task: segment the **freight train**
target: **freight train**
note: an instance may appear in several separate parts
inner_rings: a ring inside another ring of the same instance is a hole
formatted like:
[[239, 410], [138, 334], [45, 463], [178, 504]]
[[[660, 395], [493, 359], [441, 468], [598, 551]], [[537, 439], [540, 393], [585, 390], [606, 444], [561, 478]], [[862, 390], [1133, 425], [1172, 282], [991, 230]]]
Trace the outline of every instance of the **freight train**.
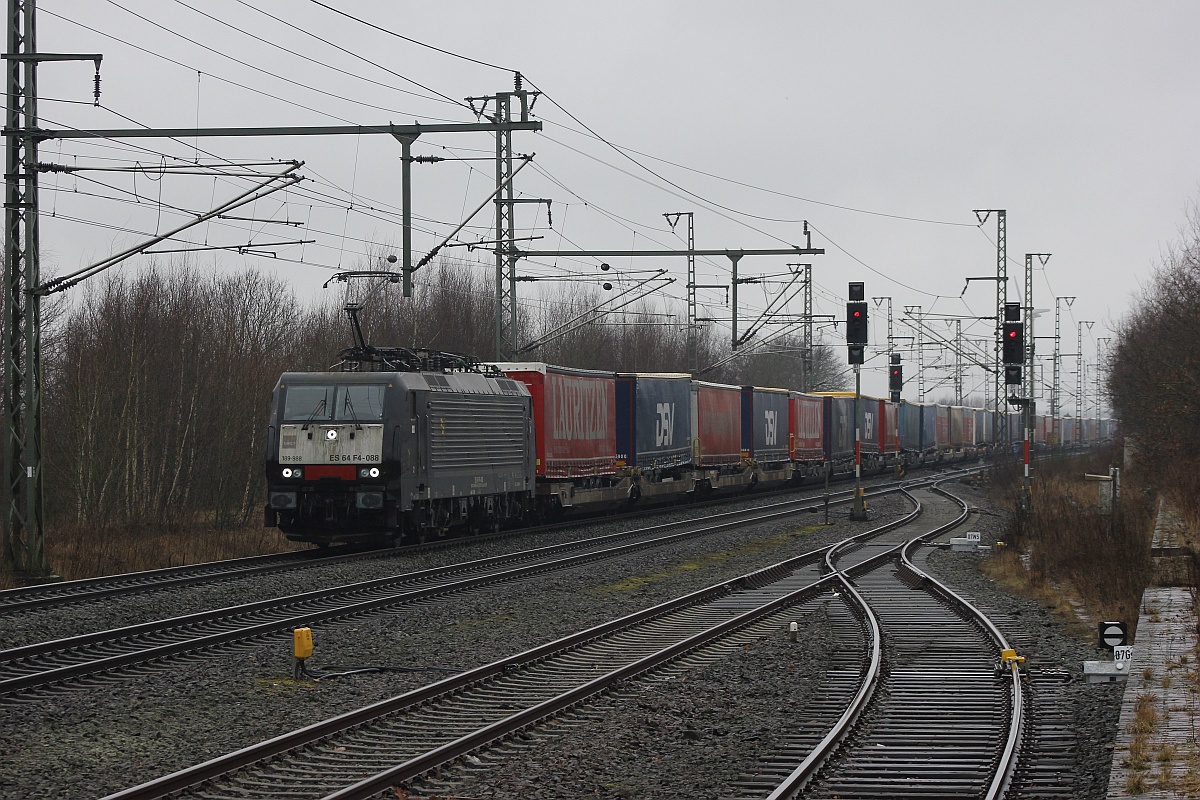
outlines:
[[[854, 472], [857, 449], [863, 473], [984, 456], [1001, 447], [1024, 440], [1019, 414], [1005, 414], [996, 427], [992, 410], [906, 401], [896, 402], [844, 392], [808, 393], [785, 389], [711, 383], [683, 374], [614, 373], [527, 362], [485, 364], [445, 354], [392, 349], [383, 357], [372, 347], [371, 370], [284, 373], [273, 390], [267, 438], [265, 523], [292, 540], [326, 545], [333, 542], [422, 540], [457, 530], [475, 532], [534, 519], [553, 519], [569, 511], [598, 510], [624, 504], [660, 502]], [[1115, 436], [1114, 420], [1037, 417], [1033, 430], [1034, 446], [1092, 446]]]

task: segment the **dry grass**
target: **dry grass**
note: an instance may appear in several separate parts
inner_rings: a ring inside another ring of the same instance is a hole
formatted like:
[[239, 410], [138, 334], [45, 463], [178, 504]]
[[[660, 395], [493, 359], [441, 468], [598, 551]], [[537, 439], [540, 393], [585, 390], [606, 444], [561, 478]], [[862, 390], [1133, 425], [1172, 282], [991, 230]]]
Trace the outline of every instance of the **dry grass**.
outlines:
[[[218, 530], [200, 525], [169, 530], [123, 529], [91, 529], [57, 526], [46, 531], [47, 554], [52, 568], [65, 580], [124, 573], [299, 549], [306, 547], [288, 541], [275, 529], [251, 525], [244, 528]], [[11, 588], [16, 585], [10, 573], [3, 571], [0, 575], [0, 588]]]
[[1144, 776], [1139, 772], [1128, 772], [1126, 780], [1126, 790], [1128, 794], [1136, 796], [1145, 793], [1147, 787]]
[[[992, 499], [1014, 510], [1005, 539], [1009, 546], [1007, 553], [991, 560], [987, 568], [992, 579], [1013, 583], [1069, 619], [1075, 616], [1067, 598], [1076, 598], [1095, 619], [1137, 620], [1142, 593], [1152, 574], [1150, 545], [1155, 507], [1154, 498], [1128, 473], [1123, 475], [1121, 500], [1110, 531], [1109, 519], [1099, 514], [1096, 485], [1083, 479], [1084, 473], [1106, 474], [1110, 463], [1119, 463], [1118, 452], [1114, 448], [1082, 456], [1060, 457], [1034, 465], [1033, 510], [1027, 514], [1016, 513], [1020, 492], [1020, 465], [1012, 464], [998, 468], [992, 487]], [[1027, 567], [1016, 559], [1016, 553], [1024, 554]]]
[[1162, 788], [1167, 788], [1171, 782], [1171, 763], [1174, 753], [1168, 746], [1160, 747], [1157, 753], [1152, 753], [1150, 739], [1158, 728], [1161, 721], [1156, 706], [1157, 697], [1149, 692], [1138, 695], [1135, 704], [1134, 719], [1128, 724], [1128, 730], [1133, 736], [1129, 743], [1125, 765], [1129, 771], [1126, 776], [1126, 791], [1133, 796], [1144, 793], [1148, 788], [1146, 774], [1153, 756], [1159, 763], [1158, 785]]
[[1168, 790], [1172, 788], [1174, 781], [1174, 776], [1173, 772], [1176, 753], [1174, 746], [1168, 743], [1160, 744], [1156, 757], [1159, 766], [1158, 775], [1158, 788], [1162, 790]]
[[1158, 727], [1161, 720], [1156, 706], [1157, 698], [1154, 694], [1148, 693], [1139, 694], [1135, 702], [1134, 716], [1129, 725], [1129, 732], [1137, 736], [1153, 733]]

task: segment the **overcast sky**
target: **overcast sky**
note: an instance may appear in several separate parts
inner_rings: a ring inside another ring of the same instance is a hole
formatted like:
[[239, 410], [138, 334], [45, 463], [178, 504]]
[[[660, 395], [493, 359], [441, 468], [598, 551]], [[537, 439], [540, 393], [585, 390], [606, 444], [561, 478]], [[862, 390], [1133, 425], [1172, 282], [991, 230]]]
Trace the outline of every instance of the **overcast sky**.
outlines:
[[[461, 99], [512, 89], [513, 69], [546, 94], [533, 107], [544, 131], [514, 134], [514, 150], [537, 156], [515, 181], [519, 196], [552, 199], [553, 229], [538, 205], [518, 208], [521, 235], [545, 236], [530, 248], [680, 248], [686, 241], [662, 219], [665, 212], [693, 211], [698, 248], [769, 248], [804, 243], [801, 219], [814, 226], [816, 313], [843, 315], [847, 280], [865, 280], [869, 297], [892, 297], [898, 337], [904, 307], [920, 305], [927, 315], [994, 315], [994, 282], [966, 284], [966, 277], [995, 275], [995, 215], [980, 227], [972, 209], [1007, 209], [1010, 300], [1020, 298], [1025, 253], [1054, 254], [1033, 279], [1039, 336], [1052, 334], [1055, 296], [1078, 297], [1064, 312], [1064, 352], [1073, 352], [1078, 321], [1096, 320], [1083, 349], [1088, 361], [1172, 241], [1200, 192], [1200, 62], [1195, 55], [1200, 3], [969, 3], [468, 2], [413, 3], [325, 0], [358, 20], [304, 0], [39, 0], [38, 47], [42, 52], [103, 53], [101, 109], [92, 107], [92, 63], [46, 63], [39, 68], [42, 126], [78, 128], [368, 124], [475, 120]], [[308, 298], [338, 269], [361, 268], [372, 242], [399, 253], [400, 147], [390, 136], [46, 142], [40, 159], [81, 166], [178, 164], [178, 159], [298, 159], [309, 182], [235, 214], [302, 224], [226, 223], [199, 226], [180, 239], [210, 247], [311, 238], [314, 244], [274, 247], [275, 259], [206, 250], [199, 263], [232, 270], [248, 264], [278, 272]], [[89, 172], [43, 176], [43, 268], [66, 274], [184, 221], [172, 206], [199, 213], [247, 188], [244, 180]], [[421, 256], [487, 197], [495, 178], [490, 160], [495, 146], [490, 134], [429, 135], [420, 137], [413, 152], [451, 160], [414, 166], [415, 253]], [[593, 280], [599, 260], [562, 258], [521, 263], [521, 274]], [[676, 279], [659, 303], [682, 315], [686, 262], [609, 259], [619, 271], [666, 267]], [[884, 392], [885, 307], [872, 308], [874, 356], [863, 386]], [[780, 275], [793, 257], [743, 260], [742, 275]], [[739, 317], [755, 316], [768, 302], [760, 285], [741, 288]], [[701, 260], [698, 283], [729, 283], [728, 259]], [[724, 290], [701, 290], [702, 316], [728, 318]], [[493, 238], [489, 206], [458, 237], [467, 242]], [[944, 397], [946, 372], [928, 373], [929, 396]], [[490, 254], [454, 249], [491, 275]], [[393, 33], [485, 63], [476, 63], [406, 41]], [[993, 323], [966, 321], [966, 330], [984, 336]], [[1063, 380], [1074, 386], [1074, 359], [1066, 359]], [[146, 263], [134, 258], [119, 268], [129, 274]], [[916, 398], [915, 364], [904, 396]], [[976, 370], [966, 389], [978, 392], [983, 376]]]

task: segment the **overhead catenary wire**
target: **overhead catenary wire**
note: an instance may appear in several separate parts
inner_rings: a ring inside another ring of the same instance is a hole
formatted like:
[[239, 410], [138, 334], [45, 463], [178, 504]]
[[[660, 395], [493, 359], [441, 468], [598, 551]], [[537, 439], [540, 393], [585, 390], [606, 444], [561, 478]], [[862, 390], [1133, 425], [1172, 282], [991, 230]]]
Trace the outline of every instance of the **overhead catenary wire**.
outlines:
[[[644, 152], [628, 146], [609, 143], [613, 147], [680, 169], [710, 178], [760, 192], [824, 207], [884, 218], [928, 224], [958, 227], [977, 227], [977, 223], [932, 219], [878, 211], [825, 201], [768, 188], [696, 168]], [[606, 141], [592, 133], [575, 129], [569, 126], [547, 120], [546, 124], [562, 128], [601, 141]]]
[[318, 0], [310, 0], [313, 4], [372, 29], [427, 49], [471, 63], [511, 73], [519, 71], [511, 68], [498, 65], [477, 59], [423, 42], [375, 24]]
[[[469, 104], [463, 101], [454, 99], [436, 90], [422, 84], [352, 50], [341, 46], [329, 40], [266, 11], [258, 6], [242, 0], [234, 0], [242, 6], [267, 17], [291, 29], [306, 35], [393, 76], [426, 90], [446, 102], [469, 109]], [[340, 73], [380, 86], [407, 94], [411, 93], [355, 73], [349, 72], [288, 49], [250, 33], [227, 22], [216, 18], [180, 0], [174, 1], [214, 20], [265, 43]]]
[[[113, 266], [123, 260], [139, 253], [186, 228], [205, 221], [223, 211], [231, 210], [255, 201], [261, 196], [272, 193], [302, 179], [301, 177], [293, 174], [302, 164], [298, 162], [287, 170], [248, 190], [171, 232], [153, 237], [147, 241], [119, 253], [111, 255], [87, 267], [46, 282], [29, 290], [37, 294], [48, 294], [65, 290]], [[278, 185], [271, 186], [278, 181]]]
[[[704, 174], [709, 177], [713, 177], [717, 179], [730, 181], [732, 183], [738, 184], [746, 186], [750, 186], [749, 184], [745, 184], [739, 181], [735, 181], [717, 176], [710, 173], [706, 173], [700, 170], [692, 170], [698, 174]], [[386, 219], [389, 213], [381, 208], [373, 209], [378, 212], [378, 216], [375, 216], [371, 218], [377, 218]], [[691, 169], [681, 165], [677, 164], [663, 160], [663, 162], [680, 168], [687, 169]], [[625, 219], [616, 215], [611, 212], [607, 212], [607, 214], [610, 218], [621, 219]], [[486, 64], [486, 62], [476, 62], [479, 63], [484, 63], [485, 65], [493, 67], [497, 69], [506, 69], [494, 64]], [[897, 284], [909, 289], [914, 289], [914, 287], [908, 285], [898, 281], [896, 281]], [[640, 155], [646, 158], [650, 158], [655, 159], [656, 157], [643, 154], [639, 153], [639, 151], [630, 151]], [[811, 201], [806, 198], [795, 197], [791, 199], [796, 199], [807, 202], [821, 202], [819, 201]], [[906, 219], [903, 217], [899, 217], [899, 215], [892, 215], [881, 213], [877, 216], [894, 216], [902, 219]], [[338, 11], [326, 5], [321, 3], [317, 3], [317, 5], [321, 5], [332, 11]], [[931, 297], [939, 297], [939, 295], [935, 295], [927, 292], [923, 292], [921, 293]], [[911, 217], [912, 221], [924, 222], [928, 222], [931, 220], [922, 220]], [[864, 263], [855, 257], [848, 253], [846, 254], [860, 263]], [[774, 194], [778, 194], [782, 195], [786, 193], [773, 192], [772, 190], [762, 190], [765, 191], [771, 192]], [[860, 209], [854, 209], [847, 207], [847, 210], [852, 210], [863, 211], [863, 213], [869, 213], [871, 212], [866, 212]], [[836, 299], [826, 293], [822, 294], [829, 299]], [[844, 250], [841, 246], [836, 243], [833, 243], [836, 248], [837, 246], [839, 250]], [[593, 137], [598, 141], [604, 141], [597, 135]], [[355, 213], [359, 213], [359, 209], [358, 206], [354, 206]], [[447, 224], [449, 223], [435, 222], [434, 225]], [[949, 224], [960, 224], [965, 225], [968, 223], [946, 223]], [[619, 146], [615, 145], [611, 145], [614, 149], [618, 149]], [[606, 213], [604, 209], [600, 209], [599, 213]], [[348, 16], [353, 18], [353, 15], [343, 14], [343, 16]], [[873, 270], [878, 274], [883, 274], [878, 270]], [[839, 207], [832, 204], [827, 204], [833, 207]], [[729, 206], [718, 206], [724, 208], [729, 208]], [[659, 176], [655, 173], [651, 173], [661, 178], [663, 176]], [[783, 242], [783, 239], [777, 239], [777, 241]], [[734, 213], [743, 213], [735, 210]], [[423, 43], [419, 43], [417, 44], [422, 44], [422, 46], [427, 46]], [[471, 61], [476, 61], [473, 59], [465, 59]], [[551, 101], [558, 105], [552, 98]], [[549, 178], [549, 172], [545, 177]], [[458, 54], [449, 53], [453, 55], [457, 56]], [[752, 187], [755, 188], [761, 189], [761, 187]], [[635, 159], [633, 163], [638, 163]], [[630, 220], [625, 220], [628, 222], [633, 222]], [[440, 48], [431, 48], [436, 50]], [[345, 191], [340, 189], [337, 191]], [[387, 220], [393, 222], [395, 220]], [[596, 133], [593, 130], [592, 134]], [[585, 200], [585, 205], [588, 205]], [[408, 38], [406, 37], [399, 37], [402, 38]], [[363, 215], [366, 216], [372, 216], [370, 215]], [[938, 222], [937, 220], [932, 222]], [[242, 2], [242, 0], [237, 1]]]
[[[775, 239], [781, 242], [783, 242], [786, 240], [778, 239], [778, 237], [775, 237]], [[771, 234], [767, 234], [766, 231], [762, 231], [760, 232], [764, 234], [769, 236]], [[729, 207], [727, 206], [720, 206], [720, 204], [715, 204], [718, 205], [720, 207]], [[588, 154], [584, 154], [582, 155], [586, 155]], [[698, 196], [694, 196], [697, 197], [698, 199]], [[661, 176], [658, 177], [661, 178]], [[565, 145], [568, 146], [570, 145]], [[726, 215], [721, 215], [724, 216]], [[756, 228], [755, 230], [757, 230]], [[557, 105], [557, 102], [556, 103]], [[624, 173], [624, 170], [623, 171]]]
[[[206, 70], [200, 70], [176, 59], [135, 44], [127, 40], [65, 16], [59, 15], [51, 11], [39, 9], [39, 13], [50, 15], [138, 51], [186, 69], [190, 72], [199, 72], [221, 82], [303, 110], [318, 114], [333, 120], [349, 124], [354, 124], [343, 117], [310, 106], [217, 74]], [[289, 83], [297, 83], [285, 77], [273, 75], [267, 71], [242, 62], [244, 66], [257, 70]], [[314, 91], [345, 101], [347, 99], [336, 94], [319, 90]], [[433, 117], [425, 117], [429, 120], [455, 122], [460, 121]], [[401, 114], [406, 112], [391, 109], [391, 113]], [[310, 88], [300, 84], [296, 84], [303, 88]], [[379, 107], [385, 111], [389, 109]]]
[[[379, 110], [388, 111], [389, 109], [360, 101], [350, 99], [338, 94], [318, 89], [312, 86], [295, 80], [250, 63], [223, 50], [211, 47], [181, 33], [171, 27], [163, 25], [118, 3], [114, 0], [105, 0], [110, 4], [143, 21], [159, 29], [172, 34], [181, 39], [195, 46], [255, 71], [296, 86], [328, 96]], [[392, 73], [397, 77], [423, 89], [436, 97], [419, 95], [394, 87], [390, 87], [396, 91], [427, 99], [436, 99], [449, 102], [456, 105], [465, 105], [418, 82], [396, 73]], [[299, 55], [281, 46], [267, 41], [255, 36], [254, 38], [295, 55]], [[254, 35], [241, 31], [252, 37]], [[392, 110], [394, 114], [401, 112]], [[221, 23], [234, 27], [228, 23]]]

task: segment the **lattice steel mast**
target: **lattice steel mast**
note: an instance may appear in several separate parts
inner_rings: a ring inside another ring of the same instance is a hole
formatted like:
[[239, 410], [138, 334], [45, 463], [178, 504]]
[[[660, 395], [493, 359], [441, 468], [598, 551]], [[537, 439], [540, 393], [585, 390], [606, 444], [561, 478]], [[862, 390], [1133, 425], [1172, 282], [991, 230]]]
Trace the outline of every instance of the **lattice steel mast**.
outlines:
[[30, 291], [40, 284], [38, 205], [37, 65], [44, 61], [92, 61], [96, 63], [95, 96], [98, 104], [100, 54], [60, 54], [36, 52], [35, 0], [9, 0], [7, 7], [7, 86], [5, 200], [4, 393], [6, 424], [3, 461], [6, 479], [4, 497], [6, 507], [4, 557], [17, 576], [39, 579], [52, 577], [44, 546], [41, 411], [40, 297]]
[[975, 213], [980, 224], [984, 224], [992, 213], [997, 214], [997, 238], [996, 307], [996, 324], [994, 338], [993, 379], [993, 398], [996, 412], [993, 417], [993, 440], [997, 445], [1008, 438], [1008, 428], [1004, 415], [1006, 411], [1004, 384], [1004, 372], [1001, 360], [1002, 335], [1004, 306], [1007, 301], [1006, 211], [1002, 209], [975, 209]]

